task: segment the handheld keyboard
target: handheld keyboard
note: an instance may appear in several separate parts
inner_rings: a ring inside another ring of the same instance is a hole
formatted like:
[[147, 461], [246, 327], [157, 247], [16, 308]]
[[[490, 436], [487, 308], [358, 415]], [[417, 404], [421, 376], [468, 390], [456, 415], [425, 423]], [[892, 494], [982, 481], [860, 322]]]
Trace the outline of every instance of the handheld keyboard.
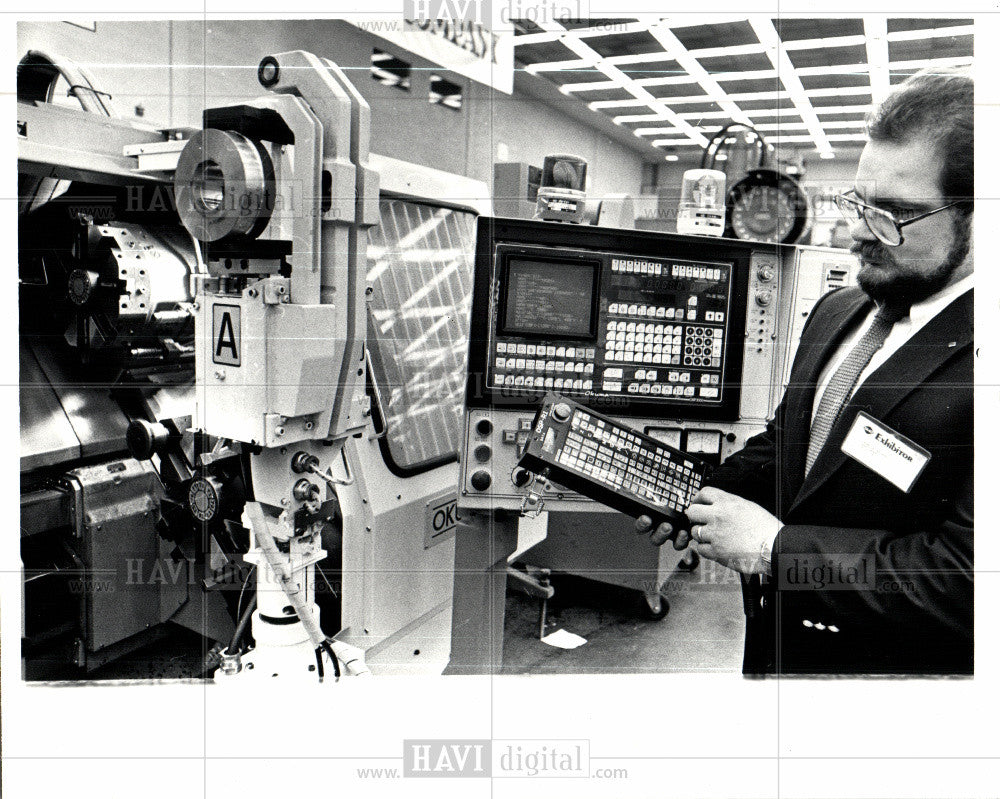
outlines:
[[689, 522], [683, 512], [699, 489], [709, 467], [705, 462], [566, 398], [549, 392], [537, 414], [518, 465], [630, 516], [648, 515], [657, 523], [664, 521], [687, 528]]

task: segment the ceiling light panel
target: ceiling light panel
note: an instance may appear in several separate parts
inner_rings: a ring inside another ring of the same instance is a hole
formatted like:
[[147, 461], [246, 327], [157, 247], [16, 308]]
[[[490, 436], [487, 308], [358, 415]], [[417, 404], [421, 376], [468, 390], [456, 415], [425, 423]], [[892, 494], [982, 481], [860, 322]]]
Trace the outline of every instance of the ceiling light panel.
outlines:
[[889, 66], [889, 49], [887, 25], [885, 18], [866, 17], [864, 21], [866, 40], [866, 50], [870, 81], [871, 95], [874, 100], [879, 101], [887, 95], [890, 89]]
[[652, 35], [647, 31], [639, 31], [626, 34], [603, 35], [589, 39], [586, 43], [603, 58], [635, 53], [662, 52], [663, 49]]
[[851, 47], [823, 48], [787, 51], [790, 62], [797, 69], [803, 69], [821, 67], [830, 67], [840, 65], [852, 65], [866, 62], [866, 45], [862, 43]]
[[972, 27], [973, 19], [920, 18], [895, 18], [888, 20], [888, 30], [891, 37], [896, 34], [918, 31], [928, 32], [938, 29], [946, 29], [951, 27], [962, 26]]
[[870, 77], [865, 73], [834, 71], [822, 71], [818, 74], [804, 74], [799, 70], [800, 79], [808, 94], [814, 90], [831, 89], [841, 89], [849, 87], [870, 87]]
[[[652, 85], [652, 80], [668, 85], [672, 84], [681, 85], [694, 83], [693, 77], [675, 60], [662, 59], [662, 52], [660, 61], [637, 64], [614, 64], [633, 80], [637, 80], [644, 85]], [[645, 83], [650, 80], [650, 84]]]
[[730, 46], [751, 45], [759, 48], [759, 42], [751, 27], [745, 19], [736, 21], [683, 27], [675, 25], [671, 28], [678, 40], [684, 48], [690, 51], [716, 47], [723, 42]]
[[835, 38], [846, 36], [864, 36], [863, 21], [859, 18], [805, 18], [789, 17], [770, 20], [782, 42], [789, 42], [800, 40]]
[[767, 54], [762, 51], [758, 53], [735, 56], [726, 55], [710, 57], [701, 56], [697, 59], [701, 66], [710, 73], [720, 73], [724, 72], [735, 73], [756, 70], [773, 70], [773, 65]]
[[934, 59], [958, 57], [964, 57], [971, 58], [973, 51], [973, 37], [970, 35], [950, 37], [894, 41], [888, 41], [888, 56], [891, 61], [908, 61], [918, 59]]

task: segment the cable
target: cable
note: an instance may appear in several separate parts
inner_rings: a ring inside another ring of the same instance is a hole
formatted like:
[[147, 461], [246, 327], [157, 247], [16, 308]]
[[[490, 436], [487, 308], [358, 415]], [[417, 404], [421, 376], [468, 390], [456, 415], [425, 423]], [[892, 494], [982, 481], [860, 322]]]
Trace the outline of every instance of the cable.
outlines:
[[758, 152], [758, 162], [756, 168], [763, 168], [767, 154], [767, 142], [763, 135], [754, 127], [745, 123], [734, 123], [726, 125], [714, 134], [705, 148], [702, 155], [701, 168], [716, 168], [716, 154], [725, 144], [726, 139], [737, 136], [732, 129], [741, 128], [753, 133], [758, 140], [754, 147]]
[[256, 568], [256, 564], [253, 564], [247, 574], [243, 582], [239, 596], [236, 611], [236, 617], [239, 618], [242, 605], [243, 596], [251, 576]]
[[336, 654], [333, 650], [328, 639], [326, 639], [321, 646], [330, 656], [334, 666], [334, 670], [335, 678], [339, 681], [341, 673], [339, 662]]
[[339, 593], [335, 590], [323, 571], [317, 567], [316, 571], [326, 584], [326, 585], [330, 592], [335, 598], [339, 598]]
[[318, 646], [315, 650], [315, 654], [317, 665], [317, 669], [319, 681], [323, 683], [324, 677], [324, 672], [322, 652], [322, 647]]
[[227, 651], [231, 654], [236, 654], [242, 637], [257, 605], [257, 600], [255, 596], [251, 601], [241, 617], [240, 617]]

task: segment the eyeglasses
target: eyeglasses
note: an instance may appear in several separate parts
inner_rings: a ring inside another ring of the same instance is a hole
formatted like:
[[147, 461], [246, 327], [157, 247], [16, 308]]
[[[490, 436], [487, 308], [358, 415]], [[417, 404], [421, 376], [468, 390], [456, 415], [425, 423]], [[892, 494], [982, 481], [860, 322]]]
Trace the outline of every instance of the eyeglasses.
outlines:
[[911, 217], [902, 222], [891, 212], [868, 204], [855, 197], [847, 196], [856, 193], [852, 190], [835, 197], [836, 205], [848, 223], [853, 224], [862, 219], [872, 234], [880, 241], [888, 246], [900, 246], [903, 242], [902, 228], [942, 211], [960, 204], [956, 201]]

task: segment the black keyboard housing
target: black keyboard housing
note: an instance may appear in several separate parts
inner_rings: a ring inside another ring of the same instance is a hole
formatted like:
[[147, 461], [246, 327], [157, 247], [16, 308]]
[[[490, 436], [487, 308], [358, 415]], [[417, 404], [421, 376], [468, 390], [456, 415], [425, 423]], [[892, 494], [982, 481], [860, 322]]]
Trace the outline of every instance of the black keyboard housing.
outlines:
[[538, 412], [518, 465], [525, 469], [633, 517], [648, 515], [657, 523], [664, 521], [687, 529], [689, 523], [684, 511], [701, 486], [709, 467], [705, 462], [618, 422], [570, 399], [551, 393], [546, 395]]

